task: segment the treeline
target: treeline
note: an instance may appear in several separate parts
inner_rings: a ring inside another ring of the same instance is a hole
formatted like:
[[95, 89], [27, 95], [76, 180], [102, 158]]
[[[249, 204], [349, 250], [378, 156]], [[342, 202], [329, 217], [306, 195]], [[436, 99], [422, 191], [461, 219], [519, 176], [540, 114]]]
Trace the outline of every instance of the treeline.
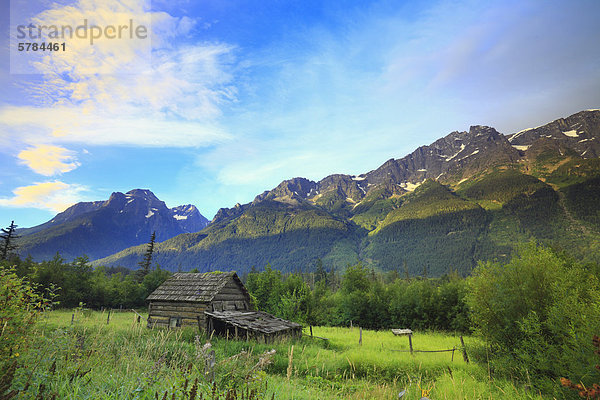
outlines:
[[[408, 328], [416, 330], [430, 329], [463, 332], [472, 331], [484, 340], [482, 348], [471, 347], [470, 356], [486, 365], [490, 373], [510, 377], [533, 385], [544, 393], [560, 394], [558, 379], [563, 378], [589, 386], [600, 381], [600, 372], [593, 367], [597, 361], [596, 348], [592, 338], [600, 333], [600, 264], [580, 264], [564, 253], [530, 243], [522, 247], [509, 263], [480, 262], [470, 278], [462, 278], [454, 272], [440, 278], [411, 278], [396, 271], [381, 273], [360, 264], [349, 266], [342, 272], [327, 270], [319, 261], [312, 272], [284, 274], [267, 266], [261, 271], [253, 270], [243, 278], [257, 309], [309, 325], [360, 326], [373, 329]], [[0, 263], [0, 303], [0, 320], [16, 333], [28, 331], [16, 316], [26, 304], [35, 304], [36, 309], [55, 293], [62, 307], [74, 307], [83, 303], [88, 307], [139, 307], [145, 305], [145, 298], [171, 274], [158, 267], [148, 270], [129, 271], [124, 269], [92, 268], [85, 256], [68, 263], [58, 255], [51, 260], [38, 263], [13, 257]]]
[[257, 308], [282, 317], [310, 325], [359, 326], [372, 329], [400, 328], [445, 330], [465, 332], [469, 330], [468, 308], [465, 301], [467, 286], [466, 280], [454, 273], [438, 278], [401, 278], [396, 271], [381, 273], [360, 264], [349, 266], [341, 275], [334, 270], [326, 271], [319, 260], [313, 272], [304, 274], [296, 273], [285, 275], [269, 266], [260, 272], [253, 270], [246, 277], [246, 286]]
[[[360, 264], [350, 266], [343, 272], [332, 270], [326, 271], [321, 261], [317, 261], [314, 272], [285, 274], [267, 265], [261, 272], [252, 269], [243, 279], [257, 309], [288, 319], [311, 325], [347, 326], [351, 323], [365, 328], [378, 329], [401, 327], [409, 327], [413, 329], [432, 329], [465, 332], [469, 330], [468, 310], [465, 303], [466, 281], [455, 273], [439, 278], [400, 278], [397, 271], [382, 273]], [[58, 253], [53, 259], [41, 262], [15, 257], [0, 263], [5, 268], [14, 268], [16, 275], [34, 284], [40, 294], [53, 297], [55, 306], [69, 308], [83, 305], [89, 308], [137, 308], [146, 306], [145, 298], [172, 274], [156, 266], [148, 271], [101, 267], [93, 268], [85, 255], [67, 263]]]
[[146, 306], [145, 298], [170, 276], [170, 272], [164, 270], [157, 266], [146, 273], [140, 271], [134, 271], [124, 268], [109, 268], [103, 267], [93, 268], [86, 256], [76, 258], [73, 262], [67, 262], [58, 253], [52, 260], [35, 262], [28, 258], [23, 260], [16, 256], [0, 262], [0, 267], [13, 269], [16, 275], [32, 283], [38, 293], [54, 300], [54, 306], [70, 308], [82, 305], [93, 309], [108, 308], [133, 308]]

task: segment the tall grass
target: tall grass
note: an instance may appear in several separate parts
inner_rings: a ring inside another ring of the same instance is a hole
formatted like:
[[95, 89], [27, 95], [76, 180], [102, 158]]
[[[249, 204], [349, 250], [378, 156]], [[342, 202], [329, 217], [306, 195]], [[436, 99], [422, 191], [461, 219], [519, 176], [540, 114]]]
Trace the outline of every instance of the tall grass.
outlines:
[[[272, 399], [396, 399], [400, 390], [408, 390], [403, 399], [420, 399], [422, 390], [429, 390], [431, 399], [538, 399], [542, 397], [506, 381], [495, 381], [489, 377], [486, 368], [464, 362], [457, 337], [438, 333], [415, 333], [412, 338], [414, 350], [457, 349], [452, 360], [452, 353], [408, 353], [408, 337], [397, 337], [388, 331], [362, 331], [362, 345], [358, 345], [359, 329], [313, 327], [313, 333], [330, 340], [312, 339], [308, 337], [289, 342], [282, 342], [269, 345], [214, 337], [209, 338], [193, 329], [165, 330], [145, 328], [144, 319], [138, 324], [133, 312], [113, 312], [107, 325], [107, 313], [78, 310], [48, 312], [38, 323], [31, 349], [19, 359], [21, 367], [15, 376], [12, 387], [20, 391], [21, 399], [38, 398], [41, 385], [46, 398], [77, 399], [135, 399], [190, 398], [193, 386], [196, 398], [225, 398], [235, 391], [237, 398]], [[215, 350], [215, 386], [209, 381], [205, 368], [207, 353]], [[477, 339], [466, 337], [467, 350]], [[209, 340], [212, 346], [203, 346]], [[295, 350], [290, 358], [292, 344]]]

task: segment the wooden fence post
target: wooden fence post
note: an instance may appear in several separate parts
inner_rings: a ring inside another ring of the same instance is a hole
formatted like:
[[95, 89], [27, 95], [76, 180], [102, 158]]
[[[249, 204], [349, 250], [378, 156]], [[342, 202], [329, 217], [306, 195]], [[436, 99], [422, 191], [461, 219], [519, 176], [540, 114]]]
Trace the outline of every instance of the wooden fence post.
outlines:
[[312, 326], [309, 326], [310, 330], [310, 335], [312, 339], [313, 336], [313, 331]]
[[352, 330], [353, 327], [352, 320], [350, 322], [350, 329]]
[[74, 320], [74, 316], [75, 314], [74, 313], [72, 314], [71, 325], [73, 325]]
[[462, 335], [460, 337], [460, 341], [461, 341], [463, 357], [466, 363], [469, 363], [469, 360], [464, 342]]
[[412, 333], [409, 333], [408, 336], [409, 341], [409, 345], [410, 353], [413, 354], [412, 336]]
[[286, 376], [288, 381], [291, 377], [293, 370], [293, 359], [294, 345], [292, 345], [288, 356], [288, 367], [286, 372], [287, 372]]
[[363, 346], [362, 345], [362, 327], [359, 327], [359, 345]]
[[107, 321], [107, 325], [109, 324], [110, 320], [111, 309], [108, 310]]
[[215, 350], [211, 350], [208, 354], [208, 355], [205, 361], [205, 376], [207, 376], [210, 382], [214, 382], [215, 376], [214, 369], [216, 362]]

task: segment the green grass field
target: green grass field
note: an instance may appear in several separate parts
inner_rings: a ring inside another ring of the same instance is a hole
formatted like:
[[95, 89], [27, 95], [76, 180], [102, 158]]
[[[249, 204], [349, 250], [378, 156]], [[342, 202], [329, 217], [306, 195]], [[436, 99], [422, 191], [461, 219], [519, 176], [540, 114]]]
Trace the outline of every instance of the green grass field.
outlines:
[[[396, 399], [401, 390], [408, 390], [403, 399], [421, 399], [421, 390], [428, 390], [430, 399], [538, 399], [542, 397], [506, 381], [489, 379], [487, 367], [463, 361], [459, 338], [450, 334], [416, 332], [412, 338], [414, 350], [457, 349], [452, 360], [452, 352], [434, 353], [408, 353], [408, 337], [396, 337], [389, 331], [363, 331], [359, 346], [359, 328], [313, 327], [314, 336], [327, 337], [328, 341], [306, 337], [299, 340], [266, 345], [253, 342], [227, 340], [223, 338], [208, 338], [192, 329], [174, 330], [151, 330], [146, 328], [143, 320], [138, 324], [134, 312], [113, 312], [107, 325], [107, 312], [61, 310], [47, 313], [41, 317], [36, 327], [35, 340], [18, 357], [22, 367], [16, 374], [13, 387], [21, 390], [20, 398], [46, 398], [69, 399], [175, 399], [204, 398], [226, 398], [228, 390], [236, 389], [237, 396], [228, 398], [281, 399]], [[215, 388], [209, 381], [204, 368], [207, 350], [202, 347], [209, 339], [215, 354]], [[467, 350], [477, 342], [475, 338], [465, 337]], [[276, 351], [274, 355], [266, 355], [272, 348]]]

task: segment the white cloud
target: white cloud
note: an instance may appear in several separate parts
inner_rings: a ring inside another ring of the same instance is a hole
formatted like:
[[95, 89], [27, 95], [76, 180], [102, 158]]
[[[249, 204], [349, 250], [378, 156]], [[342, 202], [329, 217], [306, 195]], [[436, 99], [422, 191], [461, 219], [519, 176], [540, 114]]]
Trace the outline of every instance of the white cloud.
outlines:
[[0, 127], [16, 141], [31, 143], [86, 143], [98, 145], [160, 146], [169, 147], [203, 146], [228, 139], [229, 135], [217, 124], [223, 105], [235, 100], [237, 94], [229, 68], [233, 60], [233, 47], [226, 44], [214, 43], [183, 44], [179, 37], [194, 29], [195, 21], [187, 17], [177, 18], [163, 12], [149, 12], [149, 2], [133, 0], [111, 0], [100, 2], [88, 0], [79, 0], [70, 6], [56, 6], [37, 15], [34, 19], [38, 25], [66, 24], [76, 26], [85, 19], [99, 26], [127, 24], [129, 20], [152, 27], [152, 36], [146, 40], [120, 40], [100, 39], [92, 46], [85, 40], [67, 40], [67, 51], [45, 52], [34, 66], [44, 77], [42, 84], [32, 85], [28, 90], [42, 100], [35, 106], [4, 106], [0, 108]]
[[[216, 123], [198, 124], [192, 121], [161, 118], [157, 116], [148, 116], [144, 118], [137, 118], [133, 115], [116, 115], [106, 111], [99, 111], [92, 113], [82, 113], [79, 108], [71, 106], [57, 106], [50, 108], [28, 107], [5, 107], [0, 109], [0, 120], [4, 127], [4, 131], [14, 135], [19, 135], [21, 140], [31, 143], [42, 141], [49, 141], [61, 143], [83, 143], [87, 145], [125, 145], [145, 147], [182, 147], [199, 146], [222, 142], [229, 139], [229, 135], [220, 128]], [[43, 136], [39, 135], [42, 130], [47, 133]]]
[[39, 174], [47, 176], [51, 176], [56, 174], [68, 172], [76, 168], [80, 165], [76, 160], [74, 152], [61, 147], [49, 145], [38, 145], [19, 152], [18, 157], [22, 163], [26, 165], [34, 171]]
[[49, 210], [55, 212], [61, 212], [73, 204], [79, 201], [81, 192], [88, 190], [85, 186], [74, 184], [68, 184], [57, 180], [53, 181], [38, 183], [28, 186], [17, 187], [13, 192], [14, 196], [11, 198], [0, 198], [0, 205], [4, 206], [25, 208], [26, 207]]

